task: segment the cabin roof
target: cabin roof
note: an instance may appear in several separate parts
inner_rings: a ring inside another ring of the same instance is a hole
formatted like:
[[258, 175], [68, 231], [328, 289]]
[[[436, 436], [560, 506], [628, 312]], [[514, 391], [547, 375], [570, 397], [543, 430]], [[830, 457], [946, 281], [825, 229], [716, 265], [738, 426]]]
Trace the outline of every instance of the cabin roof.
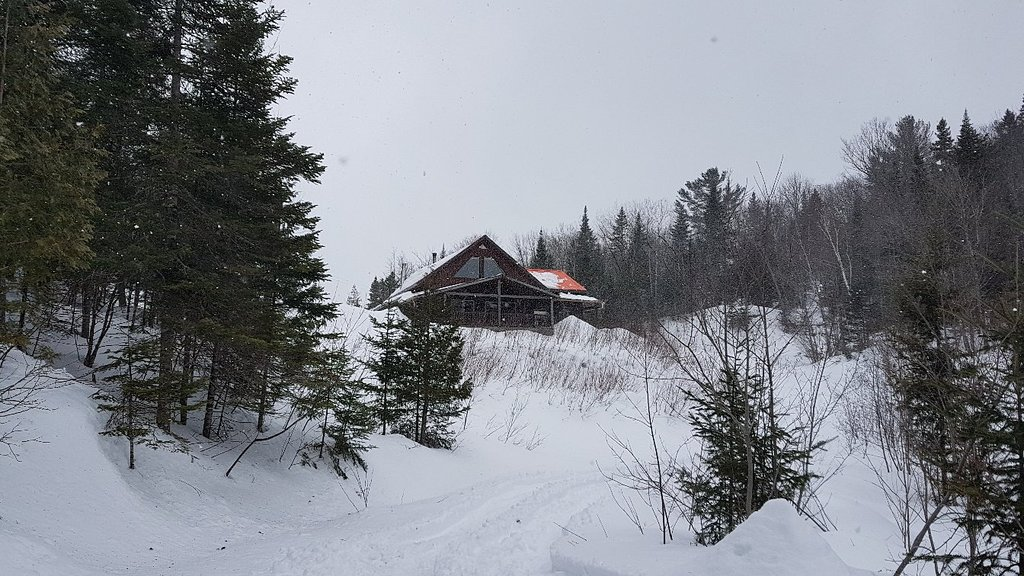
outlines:
[[[438, 293], [455, 291], [495, 280], [499, 278], [510, 281], [558, 300], [588, 307], [601, 307], [600, 299], [585, 295], [587, 289], [563, 270], [547, 269], [526, 269], [487, 236], [482, 235], [462, 249], [412, 272], [398, 289], [387, 298], [377, 309], [381, 309], [405, 303], [429, 292]], [[484, 260], [493, 261], [490, 272], [484, 272]], [[479, 274], [470, 271], [474, 270], [480, 264]]]
[[531, 268], [527, 271], [536, 278], [548, 289], [556, 291], [581, 293], [586, 292], [586, 288], [580, 283], [567, 274], [564, 270], [548, 269]]
[[423, 292], [444, 290], [455, 285], [494, 276], [460, 277], [458, 273], [461, 267], [472, 258], [477, 258], [476, 262], [493, 259], [501, 276], [546, 293], [551, 291], [543, 283], [532, 275], [511, 256], [486, 235], [482, 235], [463, 248], [437, 261], [422, 267], [410, 274], [400, 287], [387, 298], [377, 309], [382, 309], [408, 300]]

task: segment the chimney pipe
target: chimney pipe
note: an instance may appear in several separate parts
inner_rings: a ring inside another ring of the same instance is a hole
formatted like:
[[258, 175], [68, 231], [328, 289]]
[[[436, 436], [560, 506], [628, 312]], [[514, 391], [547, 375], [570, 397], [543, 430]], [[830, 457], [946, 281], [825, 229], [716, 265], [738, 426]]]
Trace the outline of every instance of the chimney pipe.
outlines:
[[432, 263], [436, 263], [437, 259], [437, 252], [433, 252], [432, 255]]

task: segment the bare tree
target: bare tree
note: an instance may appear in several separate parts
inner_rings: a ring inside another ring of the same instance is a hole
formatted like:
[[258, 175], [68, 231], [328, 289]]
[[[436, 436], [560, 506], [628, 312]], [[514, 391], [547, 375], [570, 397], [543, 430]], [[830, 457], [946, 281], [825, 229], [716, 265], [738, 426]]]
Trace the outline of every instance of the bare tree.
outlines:
[[[637, 369], [637, 373], [631, 375], [643, 378], [643, 397], [639, 402], [626, 395], [632, 410], [628, 412], [619, 412], [622, 416], [644, 427], [650, 442], [650, 458], [642, 457], [629, 441], [612, 432], [605, 431], [606, 442], [614, 455], [617, 465], [615, 470], [603, 473], [610, 484], [639, 495], [646, 506], [653, 514], [664, 544], [673, 537], [673, 525], [680, 512], [681, 500], [671, 479], [672, 472], [676, 467], [673, 459], [664, 454], [664, 444], [659, 438], [655, 422], [657, 412], [652, 385], [656, 382], [665, 380], [664, 364], [660, 361], [665, 352], [654, 341], [646, 340], [640, 350], [630, 351], [632, 366]], [[635, 508], [616, 497], [616, 502], [626, 515], [643, 531]]]

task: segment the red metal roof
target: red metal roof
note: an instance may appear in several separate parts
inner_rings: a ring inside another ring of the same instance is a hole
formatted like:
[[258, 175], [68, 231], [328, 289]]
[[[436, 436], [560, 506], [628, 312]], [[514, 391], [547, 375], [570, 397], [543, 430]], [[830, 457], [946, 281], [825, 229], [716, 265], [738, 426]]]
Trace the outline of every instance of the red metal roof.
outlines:
[[571, 277], [563, 270], [545, 269], [527, 269], [530, 273], [549, 289], [560, 291], [581, 293], [586, 292], [586, 288]]

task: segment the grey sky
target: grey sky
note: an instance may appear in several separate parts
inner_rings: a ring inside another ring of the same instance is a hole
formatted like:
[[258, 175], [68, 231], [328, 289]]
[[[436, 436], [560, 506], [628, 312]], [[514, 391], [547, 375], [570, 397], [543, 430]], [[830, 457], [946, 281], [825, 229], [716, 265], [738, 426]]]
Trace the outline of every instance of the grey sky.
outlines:
[[382, 273], [392, 251], [425, 253], [477, 233], [491, 233], [500, 243], [521, 232], [577, 221], [585, 203], [597, 215], [639, 199], [671, 198], [683, 183], [712, 165], [732, 171], [737, 182], [752, 183], [757, 163], [772, 173], [784, 154], [784, 173], [799, 173], [818, 182], [828, 182], [844, 172], [841, 139], [852, 137], [872, 117], [895, 119], [910, 113], [933, 124], [944, 115], [956, 129], [965, 107], [977, 124], [991, 121], [1006, 108], [1019, 109], [1024, 91], [1024, 1], [980, 2], [600, 2], [590, 1], [473, 2], [282, 0], [276, 4], [287, 12], [276, 48], [296, 59], [291, 72], [301, 81], [296, 94], [280, 107], [292, 116], [298, 140], [326, 154], [327, 171], [320, 186], [303, 186], [303, 196], [319, 205], [325, 258], [344, 295], [354, 282], [364, 294], [371, 276]]

